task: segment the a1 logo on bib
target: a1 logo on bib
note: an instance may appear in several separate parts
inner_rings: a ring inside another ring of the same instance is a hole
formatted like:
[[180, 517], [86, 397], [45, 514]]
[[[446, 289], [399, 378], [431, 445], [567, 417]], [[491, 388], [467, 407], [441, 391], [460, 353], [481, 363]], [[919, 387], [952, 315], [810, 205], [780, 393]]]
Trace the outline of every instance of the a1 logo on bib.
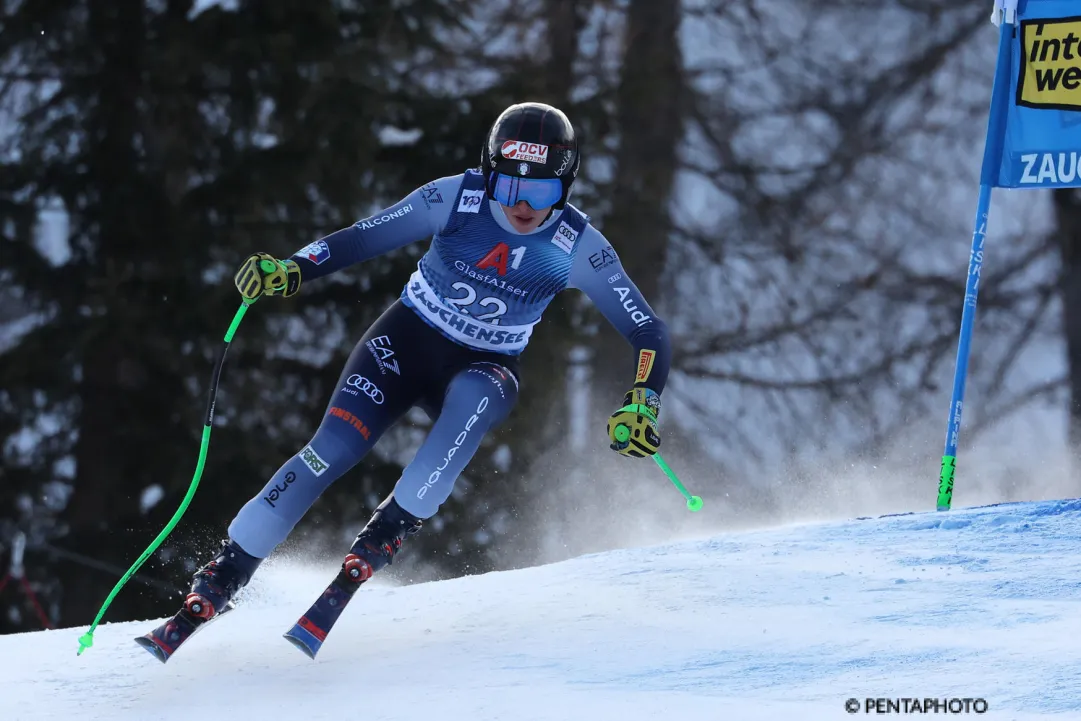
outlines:
[[463, 190], [457, 210], [464, 213], [479, 213], [482, 201], [487, 191], [483, 190]]

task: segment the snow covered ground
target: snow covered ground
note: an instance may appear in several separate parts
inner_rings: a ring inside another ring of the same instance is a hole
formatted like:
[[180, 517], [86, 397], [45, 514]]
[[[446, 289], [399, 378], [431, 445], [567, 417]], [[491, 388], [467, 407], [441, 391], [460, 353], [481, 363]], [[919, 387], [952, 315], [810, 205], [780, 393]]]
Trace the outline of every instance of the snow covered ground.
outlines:
[[[332, 568], [268, 561], [239, 609], [201, 632], [165, 666], [131, 641], [154, 621], [100, 626], [92, 649], [76, 658], [80, 628], [0, 637], [0, 719], [26, 721], [53, 719], [182, 720], [224, 719], [514, 721], [531, 719], [649, 721], [660, 719], [805, 720], [881, 717], [863, 710], [865, 697], [984, 698], [987, 712], [958, 715], [986, 719], [1081, 719], [1081, 500], [1015, 504], [783, 528], [719, 536], [696, 542], [592, 555], [548, 566], [397, 588], [371, 583], [360, 592], [313, 663], [280, 637], [334, 573]], [[858, 714], [846, 713], [845, 700], [855, 697], [862, 703]]]

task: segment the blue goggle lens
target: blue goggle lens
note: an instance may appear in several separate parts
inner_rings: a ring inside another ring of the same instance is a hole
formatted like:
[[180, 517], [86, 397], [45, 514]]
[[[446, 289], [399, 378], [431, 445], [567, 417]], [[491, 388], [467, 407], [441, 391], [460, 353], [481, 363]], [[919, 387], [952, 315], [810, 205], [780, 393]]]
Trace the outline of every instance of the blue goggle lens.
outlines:
[[493, 190], [493, 195], [496, 201], [507, 206], [513, 206], [524, 199], [534, 210], [549, 208], [562, 199], [563, 189], [561, 180], [554, 178], [540, 178], [534, 179], [524, 178], [497, 173]]

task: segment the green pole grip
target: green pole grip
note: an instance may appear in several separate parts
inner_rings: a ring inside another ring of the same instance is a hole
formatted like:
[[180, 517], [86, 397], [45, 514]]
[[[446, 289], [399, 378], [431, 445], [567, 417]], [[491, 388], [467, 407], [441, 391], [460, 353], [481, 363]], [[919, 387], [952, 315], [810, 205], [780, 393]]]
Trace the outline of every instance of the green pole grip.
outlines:
[[[692, 495], [681, 482], [659, 453], [655, 453], [651, 456], [658, 466], [676, 488], [687, 500], [687, 508], [694, 513], [702, 509], [703, 503], [701, 497]], [[630, 429], [624, 424], [620, 424], [612, 431], [616, 441], [620, 443], [628, 442], [630, 436]], [[622, 409], [646, 415], [655, 421], [656, 418], [649, 409], [641, 405], [630, 405]]]

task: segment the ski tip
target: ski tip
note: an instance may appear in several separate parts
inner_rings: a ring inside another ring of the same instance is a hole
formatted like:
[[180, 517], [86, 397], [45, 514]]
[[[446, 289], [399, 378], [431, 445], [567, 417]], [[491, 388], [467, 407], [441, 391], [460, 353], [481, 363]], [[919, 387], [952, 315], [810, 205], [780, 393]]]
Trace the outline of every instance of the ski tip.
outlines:
[[283, 634], [283, 637], [314, 661], [316, 656], [323, 643], [309, 632], [298, 625], [289, 631]]
[[153, 655], [162, 663], [166, 663], [169, 659], [170, 655], [153, 640], [148, 636], [135, 637], [134, 641]]

